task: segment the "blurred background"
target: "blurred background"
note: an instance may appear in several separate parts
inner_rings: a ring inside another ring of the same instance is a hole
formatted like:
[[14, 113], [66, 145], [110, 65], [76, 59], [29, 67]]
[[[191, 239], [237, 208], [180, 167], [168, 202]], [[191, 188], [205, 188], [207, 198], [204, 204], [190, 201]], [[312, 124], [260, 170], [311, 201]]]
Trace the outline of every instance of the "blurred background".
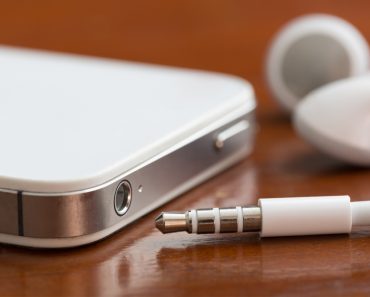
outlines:
[[264, 58], [269, 42], [276, 31], [285, 23], [294, 17], [308, 13], [327, 13], [334, 14], [353, 23], [366, 37], [370, 36], [369, 17], [369, 2], [365, 0], [346, 1], [342, 0], [309, 1], [285, 0], [276, 1], [208, 0], [204, 1], [196, 0], [179, 1], [167, 0], [145, 0], [125, 1], [119, 0], [91, 1], [50, 1], [42, 0], [22, 1], [0, 1], [0, 43], [4, 44], [105, 57], [209, 70], [229, 73], [241, 76], [249, 80], [255, 86], [260, 105], [259, 112], [275, 109], [276, 105], [271, 101], [265, 87], [263, 71]]

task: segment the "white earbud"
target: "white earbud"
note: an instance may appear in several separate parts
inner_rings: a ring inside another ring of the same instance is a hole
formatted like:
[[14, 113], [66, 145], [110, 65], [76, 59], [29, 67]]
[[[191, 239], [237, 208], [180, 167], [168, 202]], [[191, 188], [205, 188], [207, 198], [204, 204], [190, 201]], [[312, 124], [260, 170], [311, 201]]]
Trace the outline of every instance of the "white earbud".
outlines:
[[370, 167], [370, 75], [365, 75], [369, 66], [369, 49], [365, 39], [350, 23], [333, 16], [319, 14], [301, 17], [287, 24], [274, 40], [268, 54], [266, 68], [268, 82], [275, 98], [289, 111], [294, 111], [294, 124], [297, 131], [302, 137], [322, 151], [345, 161]]
[[319, 14], [315, 14], [297, 18], [286, 25], [277, 35], [273, 41], [267, 56], [266, 70], [268, 83], [275, 98], [288, 110], [293, 110], [297, 103], [312, 90], [339, 79], [363, 74], [368, 71], [370, 52], [366, 41], [356, 28], [349, 23], [334, 16]]
[[333, 156], [348, 162], [365, 166], [370, 166], [370, 74], [365, 76], [341, 80], [330, 84], [315, 91], [310, 93], [297, 107], [294, 113], [294, 125], [299, 134], [306, 140], [322, 151]]

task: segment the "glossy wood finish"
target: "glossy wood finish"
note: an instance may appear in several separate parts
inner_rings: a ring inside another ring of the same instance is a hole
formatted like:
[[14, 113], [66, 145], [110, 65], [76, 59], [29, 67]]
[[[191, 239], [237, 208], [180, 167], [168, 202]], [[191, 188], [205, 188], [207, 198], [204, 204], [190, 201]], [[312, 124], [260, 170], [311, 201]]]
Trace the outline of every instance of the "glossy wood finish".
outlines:
[[348, 296], [366, 296], [370, 294], [370, 229], [359, 231], [351, 235], [290, 238], [260, 239], [255, 235], [209, 235], [201, 236], [182, 234], [161, 235], [153, 226], [153, 219], [162, 210], [183, 210], [195, 207], [230, 206], [255, 202], [258, 197], [349, 194], [355, 199], [370, 199], [370, 170], [348, 166], [319, 153], [296, 136], [290, 125], [290, 120], [275, 105], [267, 92], [262, 73], [263, 58], [269, 40], [278, 27], [292, 17], [307, 12], [329, 12], [343, 17], [354, 23], [365, 35], [370, 36], [369, 4], [364, 1], [222, 1], [192, 1], [178, 2], [167, 0], [155, 1], [145, 0], [125, 2], [109, 0], [102, 2], [98, 1], [74, 2], [61, 1], [3, 2], [0, 12], [0, 43], [96, 55], [228, 72], [245, 77], [254, 84], [259, 100], [259, 118], [260, 128], [253, 156], [154, 212], [122, 231], [99, 243], [81, 248], [66, 250], [34, 250], [0, 245], [0, 296], [257, 296], [333, 295]]

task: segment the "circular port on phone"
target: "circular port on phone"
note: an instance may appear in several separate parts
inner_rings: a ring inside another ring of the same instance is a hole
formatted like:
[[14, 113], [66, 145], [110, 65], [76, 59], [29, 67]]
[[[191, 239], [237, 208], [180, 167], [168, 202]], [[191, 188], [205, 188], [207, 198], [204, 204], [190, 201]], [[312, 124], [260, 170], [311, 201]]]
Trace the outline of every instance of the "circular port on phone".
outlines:
[[130, 206], [131, 202], [132, 195], [132, 191], [130, 183], [127, 181], [122, 181], [118, 186], [115, 193], [114, 201], [114, 205], [116, 213], [121, 216], [125, 214], [128, 210]]

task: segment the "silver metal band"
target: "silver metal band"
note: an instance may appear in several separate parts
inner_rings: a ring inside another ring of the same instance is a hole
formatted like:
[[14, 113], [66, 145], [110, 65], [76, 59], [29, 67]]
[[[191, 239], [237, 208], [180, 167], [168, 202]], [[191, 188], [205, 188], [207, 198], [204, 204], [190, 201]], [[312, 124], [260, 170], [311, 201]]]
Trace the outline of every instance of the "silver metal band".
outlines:
[[[73, 193], [34, 193], [0, 190], [0, 233], [39, 238], [55, 238], [76, 237], [98, 232], [116, 224], [121, 224], [125, 221], [131, 222], [133, 218], [152, 210], [151, 205], [158, 205], [158, 200], [168, 195], [176, 189], [183, 187], [183, 191], [188, 190], [183, 185], [195, 176], [200, 175], [208, 168], [227, 159], [236, 154], [246, 155], [252, 150], [254, 135], [253, 129], [246, 129], [226, 140], [222, 149], [215, 149], [214, 145], [215, 137], [218, 133], [242, 121], [253, 123], [253, 114], [252, 112], [236, 118], [232, 121], [208, 131], [204, 135], [193, 141], [187, 143], [183, 143], [181, 147], [172, 149], [167, 153], [148, 161], [129, 172], [93, 189], [88, 189]], [[114, 198], [118, 185], [124, 180], [128, 180], [132, 188], [132, 203], [126, 214], [120, 216], [114, 209]], [[201, 231], [211, 230], [215, 232], [215, 224], [202, 222]], [[223, 226], [220, 231], [225, 232]], [[212, 216], [214, 218], [213, 210], [211, 210]], [[247, 127], [253, 128], [252, 124]]]
[[[196, 233], [200, 234], [205, 233], [217, 233], [240, 232], [260, 231], [262, 222], [261, 211], [259, 207], [255, 206], [248, 207], [218, 208], [190, 210], [190, 214], [189, 225], [191, 225], [191, 229], [190, 233]], [[177, 231], [183, 230], [180, 225]], [[167, 232], [171, 232], [169, 229]]]

